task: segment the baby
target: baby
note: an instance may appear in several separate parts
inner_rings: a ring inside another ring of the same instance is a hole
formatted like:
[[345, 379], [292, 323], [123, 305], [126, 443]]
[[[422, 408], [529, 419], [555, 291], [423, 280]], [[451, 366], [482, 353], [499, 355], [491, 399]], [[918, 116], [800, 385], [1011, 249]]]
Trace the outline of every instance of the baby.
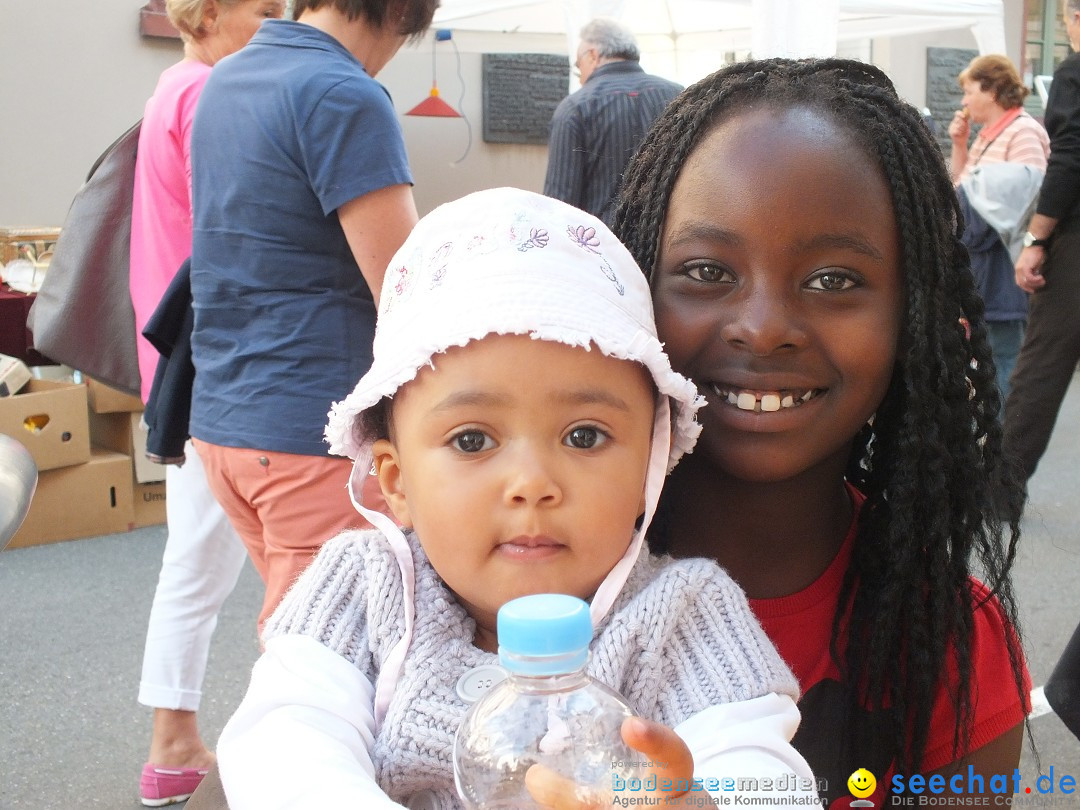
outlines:
[[[651, 557], [642, 546], [666, 474], [697, 439], [699, 397], [692, 383], [673, 371], [656, 335], [648, 284], [624, 247], [598, 219], [553, 199], [513, 188], [478, 192], [441, 207], [422, 219], [389, 266], [381, 296], [373, 364], [348, 397], [333, 407], [326, 433], [332, 452], [355, 458], [350, 489], [357, 507], [378, 529], [345, 533], [327, 543], [266, 625], [264, 654], [255, 667], [247, 695], [221, 737], [217, 753], [230, 808], [371, 807], [458, 808], [450, 763], [454, 734], [471, 703], [504, 674], [497, 664], [496, 612], [503, 603], [522, 595], [545, 592], [572, 594], [589, 601], [595, 631], [589, 673], [623, 694], [640, 717], [626, 721], [622, 736], [654, 764], [660, 780], [699, 780], [685, 797], [734, 789], [723, 777], [774, 778], [794, 806], [817, 794], [810, 769], [788, 743], [798, 724], [797, 684], [749, 610], [745, 597], [724, 571], [706, 560]], [[360, 504], [357, 494], [372, 470], [401, 526]], [[529, 781], [540, 803], [577, 806], [555, 778]]]

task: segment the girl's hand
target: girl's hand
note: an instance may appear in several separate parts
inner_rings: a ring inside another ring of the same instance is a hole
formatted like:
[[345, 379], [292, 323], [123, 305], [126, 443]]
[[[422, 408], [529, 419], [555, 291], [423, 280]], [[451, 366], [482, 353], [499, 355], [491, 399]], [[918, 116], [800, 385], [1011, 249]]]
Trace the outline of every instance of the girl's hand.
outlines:
[[655, 799], [675, 798], [688, 792], [693, 779], [693, 756], [683, 740], [670, 727], [639, 717], [631, 717], [624, 721], [621, 731], [623, 739], [630, 747], [641, 754], [640, 760], [651, 764], [641, 770], [642, 789], [631, 791], [628, 786], [619, 792], [609, 788], [599, 791], [585, 791], [570, 780], [541, 765], [531, 767], [526, 776], [526, 785], [534, 800], [544, 807], [554, 810], [595, 810], [612, 807], [616, 799], [646, 796]]

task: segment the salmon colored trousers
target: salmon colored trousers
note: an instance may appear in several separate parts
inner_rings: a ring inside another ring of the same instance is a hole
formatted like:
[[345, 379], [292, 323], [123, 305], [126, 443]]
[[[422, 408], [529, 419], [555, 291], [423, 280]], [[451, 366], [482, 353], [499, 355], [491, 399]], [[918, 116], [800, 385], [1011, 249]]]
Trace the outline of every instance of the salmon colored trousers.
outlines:
[[[266, 585], [266, 593], [257, 623], [260, 635], [264, 624], [289, 588], [311, 561], [323, 543], [344, 530], [372, 527], [353, 507], [347, 488], [353, 462], [345, 458], [300, 455], [253, 449], [226, 447], [192, 439], [205, 468], [210, 488], [246, 547], [256, 569]], [[388, 510], [376, 477], [367, 476], [362, 495], [364, 507], [384, 512]]]

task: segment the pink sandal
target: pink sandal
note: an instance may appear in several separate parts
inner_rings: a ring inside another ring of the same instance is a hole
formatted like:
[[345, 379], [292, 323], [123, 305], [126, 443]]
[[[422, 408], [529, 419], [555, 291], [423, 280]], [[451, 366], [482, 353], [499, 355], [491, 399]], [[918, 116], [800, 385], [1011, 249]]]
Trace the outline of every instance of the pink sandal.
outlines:
[[143, 767], [140, 780], [141, 804], [150, 807], [158, 807], [181, 802], [187, 800], [195, 790], [208, 772], [208, 769], [181, 768], [163, 768], [147, 762]]

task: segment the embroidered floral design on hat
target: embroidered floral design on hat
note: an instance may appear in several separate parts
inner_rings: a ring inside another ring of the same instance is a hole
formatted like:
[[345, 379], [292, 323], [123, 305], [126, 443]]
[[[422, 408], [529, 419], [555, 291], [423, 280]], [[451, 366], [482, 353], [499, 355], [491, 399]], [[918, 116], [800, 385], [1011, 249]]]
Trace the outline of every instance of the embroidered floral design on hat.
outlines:
[[471, 254], [483, 255], [493, 250], [494, 246], [486, 236], [481, 234], [476, 234], [470, 238], [466, 245], [466, 251]]
[[430, 265], [433, 269], [429, 289], [433, 289], [440, 284], [446, 273], [448, 260], [453, 251], [454, 243], [451, 241], [442, 244], [436, 251], [430, 261]]
[[528, 238], [523, 235], [530, 230], [530, 222], [532, 218], [529, 213], [523, 210], [518, 210], [509, 225], [507, 232], [508, 239], [510, 244], [516, 246], [520, 249], [521, 245], [528, 241]]
[[396, 280], [394, 284], [393, 291], [397, 296], [401, 296], [407, 288], [410, 278], [410, 272], [409, 267], [403, 264], [395, 268], [394, 273], [394, 277]]
[[379, 306], [379, 317], [384, 316], [392, 311], [396, 300], [408, 286], [410, 277], [410, 271], [407, 265], [403, 263], [387, 269], [386, 277], [383, 288], [383, 292]]
[[518, 246], [519, 251], [524, 252], [534, 247], [543, 248], [549, 243], [549, 236], [547, 230], [543, 229], [534, 228], [530, 230], [530, 238]]
[[620, 296], [625, 295], [625, 289], [610, 263], [599, 249], [600, 245], [600, 239], [594, 227], [578, 225], [578, 226], [567, 226], [567, 233], [571, 240], [580, 247], [590, 253], [599, 256], [602, 263], [601, 271], [614, 285]]
[[600, 255], [600, 251], [596, 249], [600, 246], [600, 241], [595, 228], [580, 225], [575, 227], [571, 226], [567, 226], [567, 233], [574, 242], [587, 251]]
[[621, 296], [625, 295], [625, 288], [618, 278], [614, 270], [608, 261], [601, 255], [600, 257], [602, 264], [601, 270], [606, 277], [613, 282], [618, 293]]
[[379, 318], [384, 317], [396, 308], [399, 303], [409, 299], [412, 295], [418, 279], [425, 271], [425, 264], [421, 261], [422, 253], [419, 249], [414, 248], [407, 259], [399, 255], [395, 257], [395, 262], [387, 270], [379, 305]]

